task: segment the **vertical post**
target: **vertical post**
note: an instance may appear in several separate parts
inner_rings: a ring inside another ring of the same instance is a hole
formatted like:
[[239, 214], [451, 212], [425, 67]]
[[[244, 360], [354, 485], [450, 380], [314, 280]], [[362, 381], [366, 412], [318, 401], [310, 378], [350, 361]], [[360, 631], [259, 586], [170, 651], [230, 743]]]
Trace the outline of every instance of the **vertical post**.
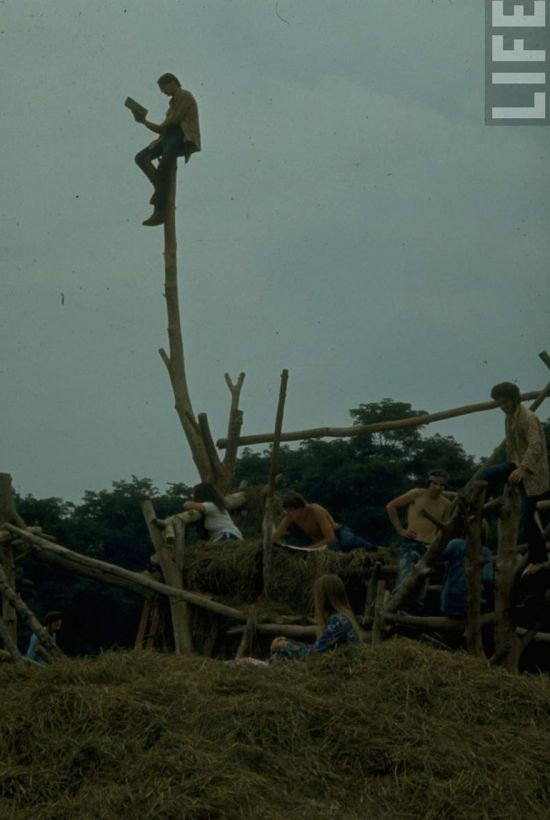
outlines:
[[[142, 504], [142, 509], [152, 543], [154, 547], [164, 579], [165, 584], [182, 589], [182, 578], [175, 559], [161, 532], [152, 522], [156, 518], [153, 504], [148, 500]], [[170, 598], [170, 604], [175, 650], [176, 654], [192, 654], [193, 650], [187, 603]]]
[[248, 617], [246, 623], [240, 643], [235, 658], [239, 659], [250, 654], [252, 646], [252, 641], [254, 636], [256, 621], [256, 607], [252, 606], [249, 611]]
[[466, 513], [465, 520], [465, 530], [467, 545], [465, 560], [466, 592], [466, 624], [465, 633], [467, 650], [471, 655], [480, 656], [483, 651], [481, 632], [481, 618], [480, 611], [482, 587], [481, 574], [483, 564], [482, 555], [482, 513], [484, 498], [484, 493], [479, 493], [473, 500]]
[[[12, 523], [24, 527], [24, 523], [17, 513], [13, 499], [11, 474], [5, 473], [0, 473], [0, 525], [4, 523]], [[15, 590], [15, 561], [12, 547], [10, 541], [0, 545], [0, 565], [4, 570], [6, 581], [11, 589]], [[13, 644], [17, 645], [17, 619], [16, 610], [6, 596], [3, 596], [0, 615]]]
[[519, 521], [519, 489], [507, 484], [503, 496], [503, 503], [499, 514], [498, 533], [498, 547], [495, 578], [495, 656], [503, 658], [505, 667], [511, 671], [515, 671], [517, 666], [516, 647], [517, 642], [512, 621], [510, 600], [516, 567], [516, 549]]
[[281, 374], [280, 389], [276, 417], [273, 443], [271, 455], [270, 470], [266, 493], [262, 531], [263, 536], [262, 543], [263, 569], [263, 592], [269, 598], [271, 588], [272, 574], [272, 554], [273, 510], [273, 498], [278, 465], [280, 442], [288, 377], [288, 370], [284, 369]]
[[372, 643], [374, 644], [383, 641], [385, 601], [386, 597], [386, 582], [383, 578], [377, 582], [374, 609], [374, 616], [372, 628]]

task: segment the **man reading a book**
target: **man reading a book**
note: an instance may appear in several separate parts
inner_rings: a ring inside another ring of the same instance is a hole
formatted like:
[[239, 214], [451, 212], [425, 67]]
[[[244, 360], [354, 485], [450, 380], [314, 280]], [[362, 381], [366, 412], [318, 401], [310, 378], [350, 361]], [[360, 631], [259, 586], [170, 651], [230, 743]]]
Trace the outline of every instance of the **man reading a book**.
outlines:
[[[171, 98], [164, 122], [159, 124], [153, 123], [147, 119], [143, 109], [136, 105], [129, 106], [136, 121], [142, 123], [150, 130], [159, 135], [152, 143], [138, 153], [135, 158], [136, 163], [154, 185], [154, 193], [150, 200], [154, 208], [153, 214], [142, 225], [153, 226], [163, 224], [169, 191], [170, 175], [178, 156], [183, 156], [187, 164], [191, 154], [200, 150], [200, 133], [197, 103], [190, 92], [182, 88], [178, 79], [172, 73], [165, 73], [158, 79], [158, 85], [161, 92]], [[153, 160], [158, 160], [157, 166], [153, 165]]]
[[376, 550], [375, 546], [366, 540], [357, 535], [348, 527], [337, 522], [325, 508], [316, 503], [308, 504], [300, 493], [292, 491], [283, 496], [282, 505], [285, 514], [272, 536], [272, 541], [276, 543], [288, 532], [295, 528], [304, 536], [312, 549], [321, 548], [327, 548], [331, 550], [345, 552], [360, 548], [368, 550]]

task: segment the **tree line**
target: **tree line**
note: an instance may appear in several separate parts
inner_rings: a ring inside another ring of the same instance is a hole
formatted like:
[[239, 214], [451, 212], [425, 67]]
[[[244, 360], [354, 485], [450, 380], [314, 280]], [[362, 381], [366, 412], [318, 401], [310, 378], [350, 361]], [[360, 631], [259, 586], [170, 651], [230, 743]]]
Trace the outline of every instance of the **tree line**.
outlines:
[[[478, 463], [452, 436], [425, 435], [421, 426], [367, 434], [345, 440], [310, 440], [295, 448], [281, 447], [279, 464], [283, 489], [297, 489], [309, 500], [325, 505], [336, 518], [376, 544], [390, 544], [396, 537], [383, 508], [388, 500], [414, 486], [423, 485], [430, 470], [438, 467], [450, 475], [449, 489], [459, 489], [470, 478]], [[147, 567], [151, 553], [148, 536], [141, 510], [141, 503], [148, 498], [153, 500], [158, 517], [165, 517], [180, 510], [182, 499], [191, 497], [192, 487], [183, 483], [170, 483], [163, 492], [149, 479], [133, 476], [130, 480], [113, 481], [111, 489], [85, 492], [81, 502], [76, 504], [52, 497], [39, 499], [29, 495], [17, 496], [18, 510], [28, 525], [38, 525], [62, 544], [84, 554], [139, 571]], [[17, 589], [40, 617], [49, 609], [60, 609], [66, 614], [60, 641], [69, 654], [87, 654], [118, 646], [132, 646], [142, 607], [141, 597], [54, 569], [27, 556], [17, 563]], [[384, 399], [349, 410], [355, 426], [425, 414], [407, 403]], [[245, 449], [235, 463], [235, 487], [244, 479], [251, 486], [266, 484], [269, 468], [270, 450], [258, 453]], [[550, 420], [543, 425], [550, 445]], [[245, 536], [254, 538], [260, 534], [245, 528]]]

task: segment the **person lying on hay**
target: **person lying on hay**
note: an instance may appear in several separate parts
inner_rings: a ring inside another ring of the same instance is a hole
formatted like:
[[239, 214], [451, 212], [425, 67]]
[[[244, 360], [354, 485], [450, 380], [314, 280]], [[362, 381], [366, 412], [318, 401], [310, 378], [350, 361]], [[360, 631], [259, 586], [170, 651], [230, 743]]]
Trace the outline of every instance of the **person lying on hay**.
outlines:
[[183, 505], [184, 511], [195, 510], [203, 514], [204, 518], [204, 526], [209, 541], [218, 542], [232, 540], [242, 540], [243, 536], [232, 520], [224, 498], [213, 485], [207, 482], [202, 482], [194, 487], [193, 492], [194, 500], [184, 501]]
[[285, 514], [272, 535], [272, 542], [277, 543], [292, 527], [297, 527], [301, 534], [309, 540], [311, 549], [324, 548], [331, 550], [345, 552], [360, 548], [373, 551], [377, 547], [365, 539], [358, 536], [348, 527], [335, 521], [329, 512], [319, 504], [308, 503], [300, 493], [292, 491], [283, 496], [282, 505]]
[[314, 586], [315, 616], [318, 637], [314, 644], [307, 645], [297, 641], [283, 637], [276, 637], [271, 644], [271, 661], [278, 659], [298, 659], [325, 652], [341, 645], [356, 645], [362, 641], [361, 631], [349, 603], [344, 584], [339, 576], [332, 574], [326, 574], [317, 579]]

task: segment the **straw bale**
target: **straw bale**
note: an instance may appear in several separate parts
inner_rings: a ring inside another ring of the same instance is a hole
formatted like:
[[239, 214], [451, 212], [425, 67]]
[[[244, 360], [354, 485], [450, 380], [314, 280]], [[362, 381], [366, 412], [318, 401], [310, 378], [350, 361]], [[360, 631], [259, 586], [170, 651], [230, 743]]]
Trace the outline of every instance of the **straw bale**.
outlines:
[[303, 661], [281, 662], [266, 668], [232, 668], [219, 661], [149, 652], [105, 654], [94, 660], [65, 660], [49, 668], [0, 667], [0, 817], [39, 820], [105, 819], [176, 820], [345, 820], [515, 820], [519, 817], [547, 820], [550, 791], [550, 682], [544, 677], [518, 678], [463, 654], [448, 654], [403, 638], [372, 647], [347, 648]]
[[[228, 541], [219, 543], [207, 542], [198, 542], [186, 548], [183, 569], [186, 587], [193, 590], [214, 593], [227, 603], [254, 603], [261, 593], [263, 581], [261, 567], [262, 550], [260, 541]], [[316, 576], [325, 573], [337, 573], [347, 583], [353, 579], [362, 579], [371, 563], [371, 555], [360, 549], [346, 554], [331, 551], [311, 552], [297, 552], [274, 546], [272, 599], [286, 604], [287, 611], [312, 612], [311, 593]]]

